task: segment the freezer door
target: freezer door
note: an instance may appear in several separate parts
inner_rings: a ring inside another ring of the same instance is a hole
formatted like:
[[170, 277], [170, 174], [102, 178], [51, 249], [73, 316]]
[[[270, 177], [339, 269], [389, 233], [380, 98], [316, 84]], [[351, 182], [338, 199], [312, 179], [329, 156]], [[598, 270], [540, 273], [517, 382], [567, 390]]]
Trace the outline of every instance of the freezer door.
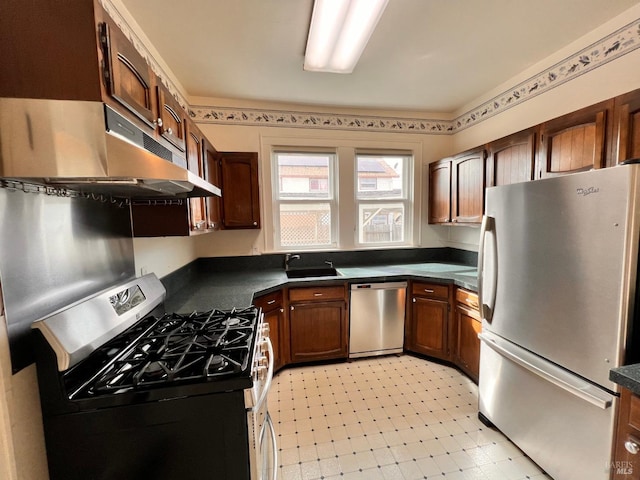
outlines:
[[608, 480], [610, 473], [610, 460], [613, 437], [617, 397], [494, 335], [481, 333], [481, 361], [479, 383], [479, 410], [534, 461], [554, 479], [571, 480]]
[[605, 169], [532, 182], [487, 189], [487, 217], [482, 235], [483, 248], [479, 256], [481, 275], [480, 287], [484, 319], [483, 330], [491, 331], [537, 354], [613, 391], [615, 386], [608, 378], [610, 368], [621, 365], [627, 320], [631, 313], [637, 262], [638, 234], [637, 165]]

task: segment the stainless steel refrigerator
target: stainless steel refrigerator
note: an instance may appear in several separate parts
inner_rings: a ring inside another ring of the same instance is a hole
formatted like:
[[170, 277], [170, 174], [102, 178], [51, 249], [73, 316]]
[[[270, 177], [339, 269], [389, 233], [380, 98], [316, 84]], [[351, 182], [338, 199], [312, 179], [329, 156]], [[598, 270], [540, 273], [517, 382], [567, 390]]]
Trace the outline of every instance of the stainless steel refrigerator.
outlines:
[[486, 212], [482, 227], [479, 257], [479, 292], [483, 317], [479, 385], [479, 417], [489, 420], [555, 480], [608, 479], [618, 398], [617, 385], [609, 380], [610, 369], [630, 362], [639, 348], [633, 328], [637, 273], [640, 211], [640, 165], [625, 165], [606, 169], [487, 189]]

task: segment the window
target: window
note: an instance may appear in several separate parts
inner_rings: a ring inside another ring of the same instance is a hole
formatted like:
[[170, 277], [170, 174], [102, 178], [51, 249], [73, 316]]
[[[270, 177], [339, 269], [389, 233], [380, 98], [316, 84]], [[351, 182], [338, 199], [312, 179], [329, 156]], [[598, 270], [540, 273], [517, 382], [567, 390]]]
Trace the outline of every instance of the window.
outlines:
[[334, 221], [336, 208], [334, 197], [335, 173], [334, 175], [335, 153], [328, 153], [275, 151], [273, 156], [274, 162], [274, 183], [277, 187], [274, 192], [275, 247], [279, 249], [326, 248], [336, 246]]
[[410, 192], [412, 155], [408, 154], [356, 154], [357, 189], [356, 199], [358, 218], [356, 230], [358, 244], [365, 245], [405, 244], [410, 235], [412, 212], [412, 204]]

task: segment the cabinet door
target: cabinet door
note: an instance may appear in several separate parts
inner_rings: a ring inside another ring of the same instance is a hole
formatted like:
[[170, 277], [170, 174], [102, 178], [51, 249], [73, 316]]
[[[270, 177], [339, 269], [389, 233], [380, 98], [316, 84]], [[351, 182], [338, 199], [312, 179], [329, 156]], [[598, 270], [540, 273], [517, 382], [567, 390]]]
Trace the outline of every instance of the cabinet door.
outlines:
[[531, 129], [526, 131], [520, 132], [490, 143], [488, 147], [488, 155], [486, 163], [486, 187], [505, 185], [529, 181], [533, 179], [533, 175], [535, 159], [535, 130]]
[[621, 163], [626, 160], [640, 158], [640, 90], [636, 90], [616, 98], [614, 110], [614, 131], [616, 136], [616, 140], [613, 144], [613, 151], [611, 157], [615, 163]]
[[443, 160], [429, 165], [429, 216], [428, 223], [435, 224], [447, 223], [451, 221], [451, 160]]
[[283, 364], [283, 358], [281, 345], [282, 343], [282, 329], [284, 325], [284, 316], [283, 295], [281, 290], [256, 298], [254, 304], [262, 309], [264, 316], [264, 320], [269, 326], [269, 335], [274, 351], [274, 368], [279, 369]]
[[455, 313], [456, 334], [456, 338], [454, 350], [454, 360], [477, 384], [479, 373], [480, 349], [480, 342], [478, 335], [481, 331], [481, 324], [477, 311], [457, 305]]
[[[200, 131], [192, 121], [186, 119], [185, 126], [185, 143], [188, 169], [193, 173], [204, 178], [203, 154], [203, 137]], [[189, 215], [190, 227], [192, 231], [197, 232], [206, 230], [207, 223], [206, 216], [206, 206], [204, 198], [189, 198]]]
[[[204, 142], [205, 168], [205, 178], [210, 184], [221, 187], [219, 164], [217, 157], [217, 153], [211, 144], [205, 138]], [[222, 226], [221, 198], [217, 196], [211, 196], [206, 198], [206, 213], [208, 228], [211, 230], [219, 230]]]
[[444, 359], [448, 359], [448, 331], [447, 333], [448, 321], [449, 303], [446, 301], [422, 297], [413, 297], [412, 301], [411, 318], [411, 338], [409, 348], [414, 351], [419, 353]]
[[346, 311], [345, 303], [340, 301], [327, 302], [297, 303], [290, 306], [289, 316], [290, 330], [290, 353], [292, 362], [303, 362], [327, 359], [346, 358], [348, 354]]
[[203, 146], [203, 135], [195, 123], [188, 119], [185, 119], [185, 140], [187, 163], [187, 167], [189, 171], [202, 178], [204, 178], [204, 166], [203, 157], [204, 153]]
[[237, 229], [260, 228], [260, 209], [258, 175], [258, 157], [256, 152], [227, 152], [219, 153], [222, 190], [222, 217], [224, 229]]
[[485, 149], [480, 149], [455, 156], [452, 162], [452, 192], [451, 196], [452, 222], [461, 223], [480, 223], [482, 219], [484, 204], [485, 174]]
[[185, 119], [186, 115], [180, 104], [173, 97], [166, 87], [159, 83], [157, 86], [158, 110], [158, 115], [157, 124], [160, 135], [170, 142], [181, 151], [185, 151]]
[[146, 61], [138, 52], [118, 28], [104, 22], [99, 24], [100, 36], [105, 60], [104, 73], [109, 95], [151, 128], [155, 129], [156, 116], [153, 97], [152, 99], [154, 77]]
[[613, 105], [613, 101], [606, 101], [563, 116], [542, 124], [540, 139], [540, 149], [537, 160], [537, 178], [544, 178], [605, 167], [605, 150], [607, 138], [610, 134], [610, 117]]

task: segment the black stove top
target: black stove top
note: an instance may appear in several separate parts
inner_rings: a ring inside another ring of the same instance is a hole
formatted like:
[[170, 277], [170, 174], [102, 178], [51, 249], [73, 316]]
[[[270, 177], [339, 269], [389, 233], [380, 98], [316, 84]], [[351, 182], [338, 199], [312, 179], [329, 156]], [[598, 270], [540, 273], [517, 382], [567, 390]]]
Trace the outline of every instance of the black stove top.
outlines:
[[253, 349], [259, 315], [259, 310], [254, 307], [227, 311], [215, 310], [188, 315], [168, 314], [158, 319], [149, 317], [98, 349], [86, 360], [69, 371], [65, 376], [75, 386], [69, 394], [71, 398], [78, 399], [140, 391], [179, 384], [213, 382], [250, 374]]

